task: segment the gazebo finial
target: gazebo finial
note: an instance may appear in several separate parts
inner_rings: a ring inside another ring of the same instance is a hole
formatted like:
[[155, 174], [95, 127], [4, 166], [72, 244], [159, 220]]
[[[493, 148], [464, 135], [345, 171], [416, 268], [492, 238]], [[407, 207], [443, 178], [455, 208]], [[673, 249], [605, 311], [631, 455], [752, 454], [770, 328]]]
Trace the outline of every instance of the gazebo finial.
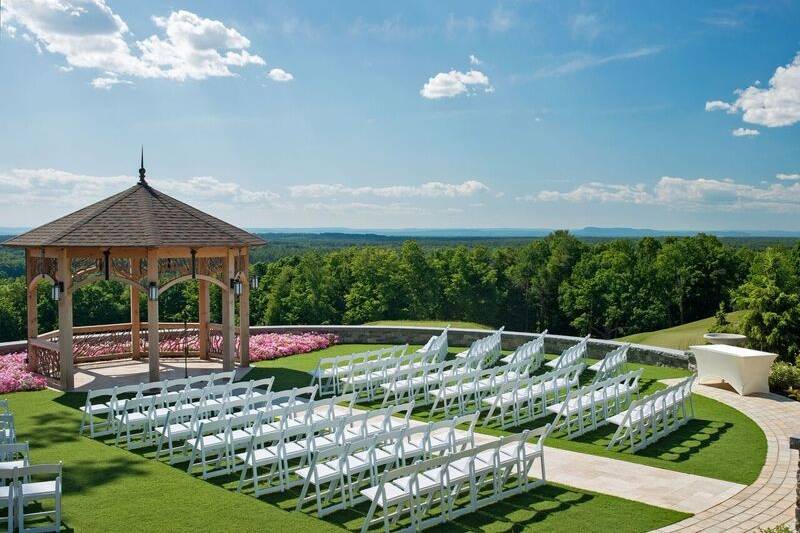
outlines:
[[141, 152], [141, 159], [139, 171], [139, 183], [142, 184], [146, 185], [145, 174], [144, 162], [143, 157], [143, 147], [142, 145]]

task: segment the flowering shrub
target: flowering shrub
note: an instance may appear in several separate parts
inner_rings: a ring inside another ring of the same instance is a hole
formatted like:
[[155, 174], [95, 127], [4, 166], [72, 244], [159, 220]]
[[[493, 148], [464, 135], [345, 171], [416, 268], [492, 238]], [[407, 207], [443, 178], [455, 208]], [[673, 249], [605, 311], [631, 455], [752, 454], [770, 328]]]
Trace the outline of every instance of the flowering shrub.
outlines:
[[33, 373], [27, 370], [26, 362], [27, 352], [18, 352], [0, 356], [0, 393], [7, 393], [21, 391], [37, 390], [44, 389], [47, 384], [45, 378], [38, 374]]
[[296, 354], [309, 352], [326, 348], [339, 342], [339, 338], [333, 334], [310, 333], [292, 334], [266, 333], [257, 334], [250, 336], [250, 357], [251, 361], [269, 360]]

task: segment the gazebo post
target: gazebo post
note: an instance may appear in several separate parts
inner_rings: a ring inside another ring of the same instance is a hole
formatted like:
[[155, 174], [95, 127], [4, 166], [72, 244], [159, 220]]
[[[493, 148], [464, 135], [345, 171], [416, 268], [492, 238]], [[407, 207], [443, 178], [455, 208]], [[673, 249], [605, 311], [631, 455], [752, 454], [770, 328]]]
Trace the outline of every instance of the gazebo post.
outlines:
[[[140, 358], [140, 333], [141, 329], [140, 316], [140, 292], [137, 286], [131, 284], [130, 289], [131, 344], [132, 359], [137, 360]], [[132, 279], [137, 280], [141, 279], [141, 267], [139, 258], [130, 258], [131, 268]]]
[[[26, 277], [27, 305], [27, 340], [28, 338], [27, 348], [28, 370], [36, 372], [37, 366], [35, 356], [31, 347], [30, 340], [38, 337], [38, 283], [32, 283], [27, 274]], [[31, 251], [26, 248], [26, 268], [32, 260], [31, 257]]]
[[235, 314], [235, 297], [233, 289], [229, 285], [230, 280], [234, 278], [235, 274], [234, 254], [233, 249], [228, 249], [226, 253], [224, 265], [224, 271], [226, 274], [226, 289], [222, 291], [222, 318], [223, 340], [223, 371], [229, 371], [234, 369], [235, 347], [235, 332], [234, 328]]
[[203, 360], [208, 360], [208, 335], [210, 308], [209, 293], [209, 284], [207, 280], [201, 279], [198, 282], [198, 308], [199, 326], [198, 330], [199, 340], [199, 358]]
[[[154, 382], [159, 381], [160, 372], [159, 365], [159, 304], [158, 299], [152, 300], [148, 295], [147, 315], [148, 323], [148, 344], [149, 366], [149, 378], [150, 382]], [[148, 283], [155, 283], [158, 287], [159, 279], [158, 249], [152, 248], [147, 250], [147, 275]]]
[[241, 257], [241, 271], [242, 293], [240, 299], [240, 310], [239, 314], [240, 326], [240, 333], [239, 337], [240, 341], [240, 367], [249, 367], [249, 328], [250, 324], [249, 315], [249, 299], [250, 295], [249, 272], [249, 250], [245, 249]]
[[58, 281], [63, 283], [63, 290], [58, 301], [58, 314], [59, 332], [58, 336], [60, 371], [62, 388], [67, 391], [74, 389], [74, 366], [73, 343], [73, 301], [70, 257], [66, 248], [60, 248], [58, 255]]

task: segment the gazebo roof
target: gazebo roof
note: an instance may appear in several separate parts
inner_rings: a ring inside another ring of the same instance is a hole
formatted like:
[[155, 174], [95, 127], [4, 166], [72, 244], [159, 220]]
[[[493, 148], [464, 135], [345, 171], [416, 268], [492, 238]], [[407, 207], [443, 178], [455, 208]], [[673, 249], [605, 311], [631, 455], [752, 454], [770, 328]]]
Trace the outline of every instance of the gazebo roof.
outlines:
[[149, 186], [144, 179], [144, 168], [140, 172], [140, 182], [124, 191], [6, 241], [3, 245], [19, 247], [194, 247], [239, 247], [264, 245], [265, 241], [261, 238], [190, 206]]

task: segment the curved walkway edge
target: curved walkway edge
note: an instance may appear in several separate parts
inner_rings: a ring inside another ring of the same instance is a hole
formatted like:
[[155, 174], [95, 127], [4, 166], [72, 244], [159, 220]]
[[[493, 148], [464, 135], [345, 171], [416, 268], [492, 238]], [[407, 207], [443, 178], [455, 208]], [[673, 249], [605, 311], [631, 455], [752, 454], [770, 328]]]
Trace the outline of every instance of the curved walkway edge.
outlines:
[[663, 532], [744, 532], [786, 524], [792, 528], [796, 500], [798, 452], [789, 448], [790, 436], [800, 434], [800, 403], [774, 394], [759, 394], [748, 396], [741, 396], [729, 390], [707, 385], [697, 385], [695, 392], [724, 403], [744, 413], [760, 426], [765, 434], [768, 446], [765, 464], [756, 481], [725, 501], [696, 514], [692, 517], [659, 530]]

